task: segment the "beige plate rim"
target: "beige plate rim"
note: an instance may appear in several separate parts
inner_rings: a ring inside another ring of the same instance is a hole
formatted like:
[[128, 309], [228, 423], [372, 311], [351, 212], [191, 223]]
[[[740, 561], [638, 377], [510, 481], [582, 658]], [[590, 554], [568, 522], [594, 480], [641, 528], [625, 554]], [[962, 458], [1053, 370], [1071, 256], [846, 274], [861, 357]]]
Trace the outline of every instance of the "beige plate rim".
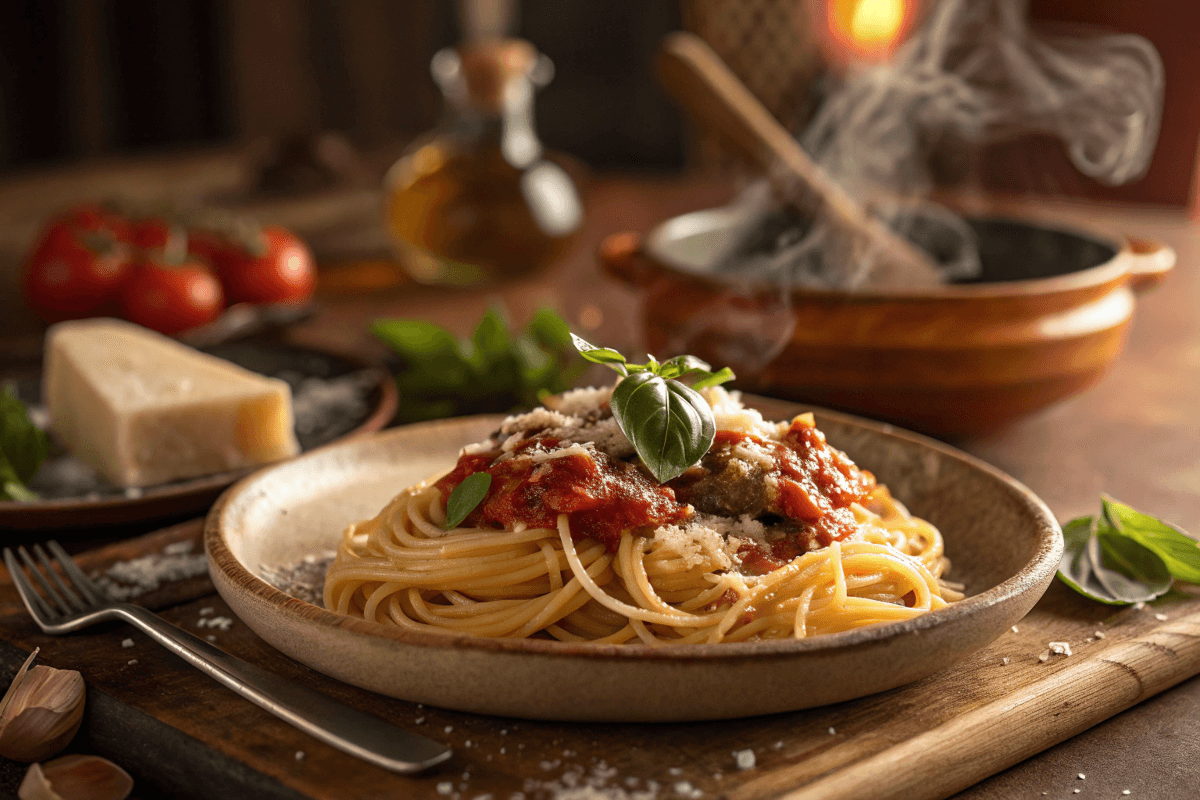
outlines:
[[[243, 493], [250, 492], [269, 471], [328, 453], [333, 448], [354, 447], [364, 441], [331, 444], [276, 467], [269, 467], [238, 482], [221, 496], [207, 517], [204, 537], [210, 568], [223, 574], [235, 591], [249, 592], [255, 599], [307, 621], [405, 645], [531, 655], [552, 658], [569, 657], [616, 661], [651, 660], [699, 662], [735, 662], [739, 660], [787, 659], [802, 653], [816, 654], [863, 647], [892, 638], [923, 632], [955, 622], [1046, 584], [1057, 569], [1064, 549], [1061, 530], [1050, 508], [1028, 488], [995, 467], [937, 440], [883, 423], [850, 415], [772, 399], [743, 395], [749, 406], [763, 403], [800, 410], [813, 410], [819, 418], [867, 428], [874, 434], [896, 437], [981, 470], [1019, 494], [1034, 518], [1043, 523], [1035, 554], [1017, 573], [992, 588], [950, 606], [906, 620], [806, 639], [685, 645], [663, 648], [640, 644], [606, 645], [535, 639], [490, 639], [458, 635], [404, 631], [392, 626], [344, 616], [293, 598], [259, 578], [235, 557], [224, 539], [224, 510]], [[502, 416], [477, 416], [416, 424], [433, 428], [452, 427]], [[373, 438], [402, 436], [408, 425], [373, 434]]]

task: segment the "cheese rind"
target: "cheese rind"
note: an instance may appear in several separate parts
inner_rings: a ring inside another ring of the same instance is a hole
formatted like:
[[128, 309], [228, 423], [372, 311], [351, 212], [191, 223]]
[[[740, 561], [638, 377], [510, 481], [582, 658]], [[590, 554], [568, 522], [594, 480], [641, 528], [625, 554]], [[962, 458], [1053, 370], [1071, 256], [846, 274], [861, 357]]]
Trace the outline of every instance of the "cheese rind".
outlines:
[[107, 480], [122, 487], [141, 487], [263, 464], [296, 455], [300, 450], [295, 435], [290, 389], [285, 382], [254, 373], [130, 323], [107, 318], [58, 323], [47, 333], [44, 395], [54, 435], [77, 457], [96, 468]]

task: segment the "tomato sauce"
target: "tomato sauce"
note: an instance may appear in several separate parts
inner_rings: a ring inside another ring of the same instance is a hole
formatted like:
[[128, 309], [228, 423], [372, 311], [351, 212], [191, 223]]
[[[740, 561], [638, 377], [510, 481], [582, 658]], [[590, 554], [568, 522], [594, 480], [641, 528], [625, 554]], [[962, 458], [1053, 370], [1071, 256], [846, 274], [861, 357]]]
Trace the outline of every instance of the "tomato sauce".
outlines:
[[677, 501], [672, 487], [659, 485], [638, 466], [614, 459], [601, 452], [591, 451], [591, 456], [571, 455], [537, 462], [520, 456], [559, 449], [559, 440], [549, 437], [538, 437], [523, 442], [516, 450], [513, 458], [493, 464], [499, 453], [463, 455], [453, 471], [438, 481], [437, 486], [445, 498], [466, 476], [484, 470], [493, 476], [487, 496], [467, 518], [464, 524], [479, 527], [510, 528], [519, 521], [530, 527], [556, 528], [558, 514], [567, 514], [573, 538], [577, 541], [592, 537], [605, 544], [609, 551], [617, 551], [623, 531], [649, 530], [665, 524], [676, 524], [691, 517], [690, 509]]
[[[529, 527], [555, 528], [559, 514], [567, 514], [574, 539], [594, 538], [615, 552], [625, 531], [646, 532], [658, 526], [684, 522], [693, 515], [689, 495], [697, 484], [696, 469], [661, 486], [639, 465], [620, 461], [598, 451], [535, 461], [530, 456], [560, 449], [561, 441], [552, 437], [534, 437], [518, 445], [511, 458], [500, 460], [501, 451], [462, 455], [454, 469], [435, 484], [445, 498], [468, 476], [484, 470], [493, 477], [487, 496], [469, 515], [464, 524], [482, 528], [510, 529], [518, 521]], [[823, 433], [797, 419], [780, 442], [729, 431], [718, 431], [712, 449], [699, 466], [702, 475], [709, 460], [736, 444], [751, 442], [768, 453], [773, 464], [752, 479], [771, 482], [777, 487], [765, 512], [784, 518], [794, 530], [774, 538], [767, 551], [748, 541], [739, 551], [744, 569], [759, 574], [774, 570], [813, 548], [826, 546], [851, 534], [856, 526], [850, 504], [863, 501], [875, 487], [874, 477], [828, 446]]]

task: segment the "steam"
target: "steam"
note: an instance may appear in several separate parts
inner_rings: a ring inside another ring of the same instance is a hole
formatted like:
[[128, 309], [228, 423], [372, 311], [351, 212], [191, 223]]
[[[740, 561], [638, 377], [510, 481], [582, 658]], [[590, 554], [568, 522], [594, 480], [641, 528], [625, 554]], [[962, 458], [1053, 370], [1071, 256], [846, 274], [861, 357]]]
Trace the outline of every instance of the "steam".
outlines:
[[[919, 31], [898, 50], [892, 61], [854, 75], [829, 96], [799, 140], [814, 160], [866, 207], [933, 255], [945, 281], [969, 279], [980, 274], [978, 251], [971, 226], [951, 212], [925, 200], [934, 186], [929, 167], [930, 155], [957, 147], [981, 145], [1028, 133], [1046, 133], [1061, 139], [1074, 166], [1084, 175], [1114, 186], [1140, 177], [1148, 167], [1158, 134], [1164, 80], [1161, 60], [1151, 43], [1136, 35], [1055, 36], [1028, 27], [1026, 0], [943, 0], [935, 5]], [[765, 367], [791, 339], [795, 325], [789, 300], [793, 287], [854, 290], [871, 287], [871, 260], [839, 257], [822, 222], [780, 212], [765, 182], [750, 188], [740, 202], [761, 212], [730, 239], [728, 251], [717, 256], [711, 268], [730, 283], [728, 294], [695, 318], [689, 330], [679, 330], [670, 345], [682, 353], [700, 338], [710, 345], [722, 340], [746, 373]]]
[[930, 187], [926, 165], [929, 146], [949, 132], [977, 145], [1031, 132], [1050, 133], [1064, 142], [1073, 165], [1083, 174], [1113, 186], [1140, 177], [1148, 167], [1158, 133], [1163, 87], [1163, 65], [1154, 47], [1142, 37], [1131, 35], [1067, 37], [1045, 35], [1027, 27], [1025, 0], [945, 0], [936, 4], [922, 29], [898, 51], [893, 61], [856, 76], [828, 99], [803, 135], [800, 143], [831, 175], [854, 193], [882, 188], [907, 194], [926, 193]]

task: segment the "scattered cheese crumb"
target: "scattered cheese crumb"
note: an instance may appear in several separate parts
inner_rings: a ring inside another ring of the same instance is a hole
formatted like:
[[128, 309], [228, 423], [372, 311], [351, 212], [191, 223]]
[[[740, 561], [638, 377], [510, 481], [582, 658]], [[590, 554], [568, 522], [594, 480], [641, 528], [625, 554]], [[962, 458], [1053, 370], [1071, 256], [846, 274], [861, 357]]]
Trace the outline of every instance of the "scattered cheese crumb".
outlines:
[[1102, 631], [1096, 630], [1093, 635], [1096, 639], [1101, 640], [1106, 638], [1106, 633]]
[[436, 789], [437, 793], [443, 796], [450, 795], [453, 791], [453, 784], [448, 781], [438, 782]]
[[740, 770], [746, 770], [754, 768], [756, 764], [756, 758], [753, 749], [748, 748], [731, 753], [735, 759], [737, 766]]
[[305, 752], [299, 750], [295, 752], [294, 757], [296, 761], [302, 761], [306, 756]]
[[1168, 616], [1163, 613], [1155, 613], [1155, 619], [1159, 621], [1168, 621]]
[[453, 726], [447, 725], [444, 729], [444, 733], [450, 734], [454, 729]]
[[1086, 779], [1086, 775], [1083, 773], [1078, 773], [1077, 779], [1082, 780]]
[[1019, 631], [1018, 627], [1014, 624], [1011, 628], [1012, 633], [1018, 633]]
[[833, 726], [829, 727], [827, 731], [828, 735], [836, 735], [836, 730]]
[[667, 771], [673, 776], [677, 776], [682, 774], [682, 769], [676, 767], [672, 767]]
[[1069, 642], [1057, 642], [1051, 641], [1048, 645], [1051, 652], [1058, 655], [1070, 656], [1073, 654]]
[[216, 642], [217, 638], [214, 634], [210, 634], [205, 637], [208, 642], [213, 643], [211, 642]]
[[122, 640], [121, 644], [122, 648], [131, 648], [135, 645], [134, 641], [130, 638], [125, 638], [127, 639]]
[[1009, 664], [1010, 659], [1007, 657], [1003, 657], [1000, 664], [1005, 665], [1005, 666]]
[[1139, 611], [1144, 609], [1146, 605], [1144, 601], [1139, 601], [1133, 605], [1133, 609]]
[[424, 715], [423, 717], [419, 717], [414, 720], [414, 724], [420, 725], [424, 723], [425, 719]]
[[132, 659], [127, 662], [127, 664], [131, 666], [135, 665], [139, 664], [138, 663], [137, 659]]
[[199, 616], [208, 616], [214, 613], [214, 607], [204, 607], [199, 610]]
[[1074, 795], [1075, 794], [1077, 794], [1081, 793], [1081, 790], [1077, 788], [1073, 790]]
[[501, 729], [500, 734], [501, 735], [503, 736], [508, 734], [508, 730], [506, 729]]
[[1046, 649], [1042, 654], [1038, 656], [1038, 660], [1043, 663], [1047, 662], [1050, 657], [1050, 651]]
[[774, 750], [779, 750], [783, 748], [784, 742], [782, 741], [777, 741], [773, 746]]
[[1122, 795], [1126, 795], [1126, 796], [1131, 794], [1131, 791], [1127, 789], [1122, 791]]

